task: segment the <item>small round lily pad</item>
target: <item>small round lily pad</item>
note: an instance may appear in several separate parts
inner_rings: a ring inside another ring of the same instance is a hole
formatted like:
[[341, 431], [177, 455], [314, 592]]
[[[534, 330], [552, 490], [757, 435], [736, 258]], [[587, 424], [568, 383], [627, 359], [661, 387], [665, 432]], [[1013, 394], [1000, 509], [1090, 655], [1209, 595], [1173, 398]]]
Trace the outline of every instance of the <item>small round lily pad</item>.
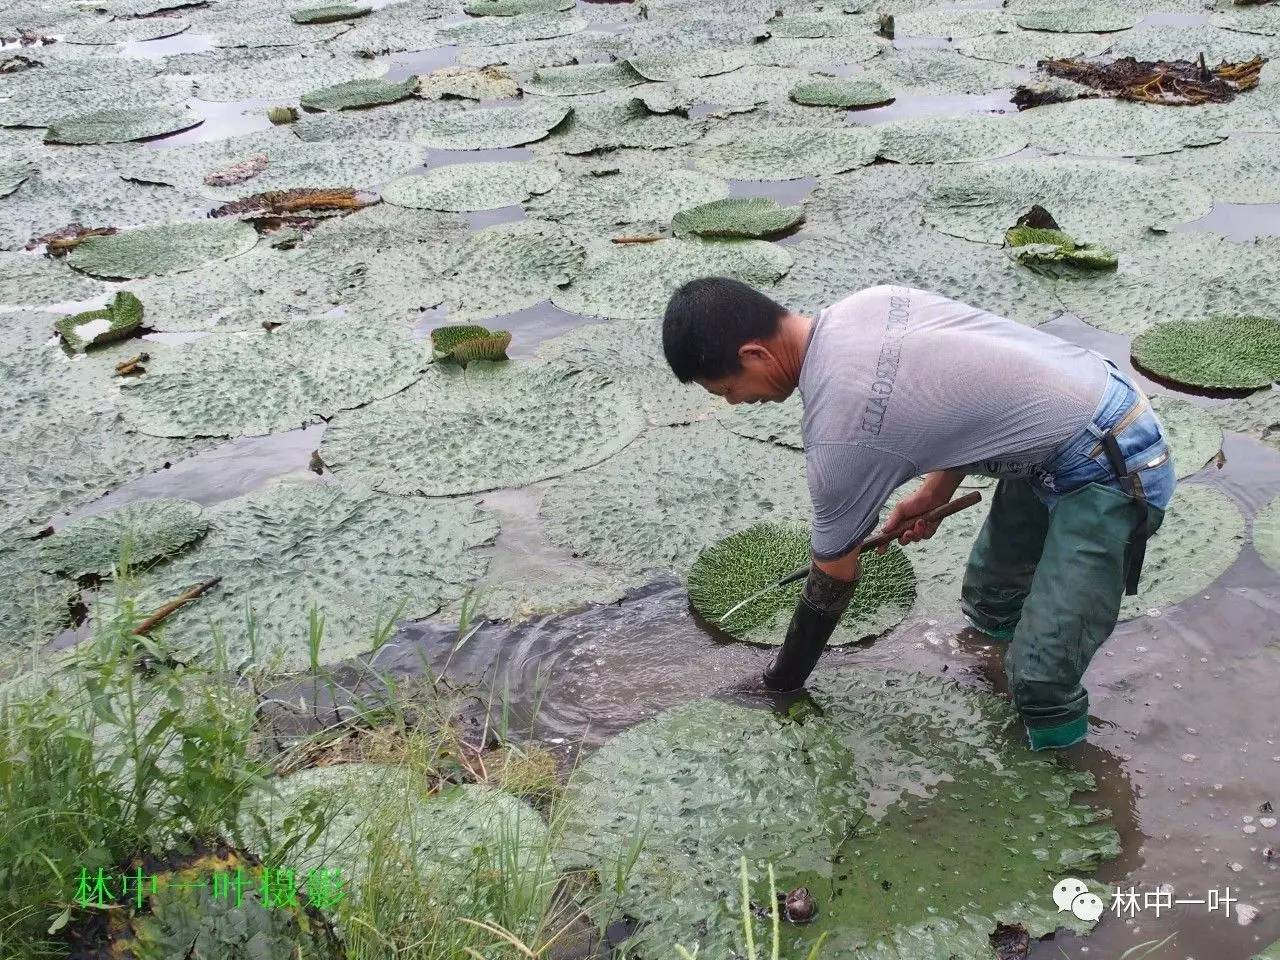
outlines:
[[792, 87], [789, 93], [790, 99], [802, 105], [848, 108], [852, 109], [882, 106], [892, 102], [896, 98], [887, 88], [874, 80], [851, 78], [816, 76]]
[[67, 257], [68, 264], [80, 272], [104, 279], [132, 279], [176, 273], [192, 270], [209, 261], [232, 258], [247, 252], [256, 245], [259, 236], [251, 225], [232, 219], [172, 223], [124, 231], [108, 236], [93, 236], [80, 243]]
[[424, 175], [400, 177], [383, 188], [383, 200], [397, 206], [453, 212], [489, 210], [523, 203], [531, 197], [551, 190], [561, 179], [560, 173], [549, 164], [534, 162], [496, 162], [484, 163], [451, 164], [431, 170]]
[[[809, 531], [805, 525], [762, 523], [738, 532], [703, 551], [690, 569], [687, 582], [691, 602], [701, 615], [737, 638], [748, 642], [777, 645], [783, 643], [791, 615], [803, 586], [803, 580], [769, 592], [737, 609], [722, 622], [718, 622], [733, 606], [811, 561]], [[895, 546], [882, 555], [872, 553], [861, 556], [862, 575], [853, 599], [828, 643], [838, 645], [878, 636], [897, 625], [907, 614], [915, 598], [915, 578], [907, 555]]]
[[195, 127], [204, 122], [201, 116], [188, 108], [158, 105], [135, 108], [110, 108], [66, 116], [50, 121], [44, 137], [44, 142], [76, 145], [122, 143], [164, 135]]
[[676, 214], [672, 221], [673, 231], [677, 237], [693, 234], [714, 238], [760, 238], [772, 236], [793, 228], [805, 220], [803, 207], [783, 207], [768, 197], [731, 197], [702, 204], [683, 210]]
[[208, 524], [200, 504], [185, 500], [162, 498], [130, 504], [108, 512], [76, 521], [41, 542], [41, 567], [50, 572], [62, 573], [76, 578], [89, 574], [106, 575], [124, 559], [131, 567], [146, 565], [156, 560], [176, 554], [205, 534]]
[[1261, 509], [1255, 517], [1253, 523], [1253, 538], [1255, 548], [1265, 563], [1280, 574], [1280, 496]]
[[411, 76], [400, 82], [391, 82], [378, 78], [363, 78], [348, 81], [306, 93], [300, 99], [300, 105], [305, 109], [330, 111], [362, 108], [393, 103], [414, 95], [418, 86], [418, 77]]
[[1135, 365], [1159, 378], [1199, 388], [1231, 390], [1260, 389], [1280, 378], [1280, 320], [1257, 316], [1218, 316], [1203, 320], [1176, 320], [1157, 324], [1137, 337], [1132, 343], [1131, 354]]

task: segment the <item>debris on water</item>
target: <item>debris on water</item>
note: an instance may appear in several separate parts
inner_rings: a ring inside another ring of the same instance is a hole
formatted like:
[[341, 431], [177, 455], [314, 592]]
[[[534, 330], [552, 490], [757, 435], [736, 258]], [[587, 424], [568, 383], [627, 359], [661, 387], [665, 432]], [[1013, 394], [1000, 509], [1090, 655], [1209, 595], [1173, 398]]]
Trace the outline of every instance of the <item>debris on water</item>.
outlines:
[[1246, 926], [1254, 922], [1261, 913], [1260, 908], [1252, 904], [1237, 902], [1235, 906], [1235, 914], [1237, 922], [1240, 926]]
[[1280, 849], [1269, 846], [1263, 849], [1262, 854], [1264, 861], [1270, 862], [1280, 860]]
[[1259, 808], [1259, 811], [1263, 813], [1269, 813], [1273, 811], [1273, 806], [1271, 801], [1267, 800], [1262, 803]]
[[816, 913], [816, 904], [809, 890], [802, 886], [794, 889], [787, 893], [783, 899], [784, 916], [790, 922], [796, 924], [806, 923], [812, 920]]
[[1186, 753], [1181, 756], [1182, 761], [1189, 763], [1197, 762], [1198, 756], [1194, 754], [1190, 753]]
[[1220, 62], [1216, 67], [1208, 68], [1202, 52], [1197, 60], [1139, 61], [1132, 57], [1123, 57], [1110, 62], [1091, 61], [1075, 58], [1039, 60], [1038, 66], [1047, 73], [1093, 88], [1120, 99], [1168, 105], [1202, 104], [1207, 102], [1224, 103], [1233, 99], [1237, 93], [1255, 87], [1265, 60], [1261, 55], [1240, 63]]
[[249, 215], [258, 229], [278, 226], [299, 226], [309, 223], [314, 219], [310, 214], [334, 211], [353, 212], [377, 202], [372, 196], [348, 187], [330, 188], [303, 187], [284, 190], [267, 191], [236, 200], [216, 208], [207, 214], [212, 218]]
[[1242, 832], [1249, 835], [1256, 833], [1258, 829], [1258, 826], [1253, 824], [1248, 824], [1242, 827]]
[[1230, 871], [1237, 873], [1242, 872], [1244, 868], [1242, 864], [1238, 862], [1233, 861], [1228, 864]]
[[267, 113], [268, 120], [274, 125], [286, 125], [292, 123], [298, 119], [299, 113], [297, 109], [289, 106], [275, 106], [268, 108]]
[[28, 69], [45, 66], [42, 62], [25, 56], [20, 54], [17, 54], [0, 61], [0, 74], [12, 74], [22, 72]]
[[268, 166], [269, 160], [267, 154], [255, 154], [246, 159], [221, 170], [210, 172], [204, 176], [203, 181], [206, 185], [222, 187], [240, 184], [259, 175]]
[[122, 361], [116, 364], [115, 371], [117, 376], [130, 376], [145, 373], [145, 368], [143, 365], [150, 360], [149, 353], [143, 352], [138, 355]]
[[1277, 819], [1273, 817], [1261, 817], [1258, 822], [1261, 827], [1268, 829], [1274, 828], [1277, 823]]
[[64, 256], [86, 239], [95, 236], [109, 236], [117, 233], [118, 229], [114, 227], [103, 227], [87, 228], [76, 221], [60, 229], [32, 239], [26, 246], [26, 250], [32, 250], [44, 244], [46, 256], [53, 257]]
[[1006, 924], [1000, 923], [989, 937], [993, 949], [998, 960], [1025, 960], [1030, 951], [1030, 937], [1026, 928], [1019, 924]]

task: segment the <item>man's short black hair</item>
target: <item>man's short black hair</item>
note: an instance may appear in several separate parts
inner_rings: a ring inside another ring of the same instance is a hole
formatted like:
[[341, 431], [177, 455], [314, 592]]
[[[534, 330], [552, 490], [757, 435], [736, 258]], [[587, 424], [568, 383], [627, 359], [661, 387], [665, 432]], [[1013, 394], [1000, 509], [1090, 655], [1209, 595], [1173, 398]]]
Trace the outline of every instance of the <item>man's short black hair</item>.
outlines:
[[686, 282], [672, 295], [666, 308], [663, 327], [663, 343], [665, 356], [676, 377], [684, 384], [696, 379], [713, 380], [738, 372], [741, 368], [737, 350], [749, 340], [767, 340], [776, 334], [780, 320], [788, 310], [743, 282], [726, 277], [705, 277]]

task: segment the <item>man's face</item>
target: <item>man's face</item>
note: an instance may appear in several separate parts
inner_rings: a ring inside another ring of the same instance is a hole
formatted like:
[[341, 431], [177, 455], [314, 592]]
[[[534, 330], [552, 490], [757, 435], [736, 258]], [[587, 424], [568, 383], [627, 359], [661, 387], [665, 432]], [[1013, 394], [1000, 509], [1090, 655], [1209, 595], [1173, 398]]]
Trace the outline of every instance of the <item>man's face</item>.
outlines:
[[793, 386], [787, 382], [779, 364], [768, 350], [756, 344], [747, 344], [741, 350], [738, 356], [743, 366], [738, 372], [714, 379], [700, 379], [696, 381], [709, 392], [725, 399], [729, 404], [771, 402], [782, 402], [791, 394]]

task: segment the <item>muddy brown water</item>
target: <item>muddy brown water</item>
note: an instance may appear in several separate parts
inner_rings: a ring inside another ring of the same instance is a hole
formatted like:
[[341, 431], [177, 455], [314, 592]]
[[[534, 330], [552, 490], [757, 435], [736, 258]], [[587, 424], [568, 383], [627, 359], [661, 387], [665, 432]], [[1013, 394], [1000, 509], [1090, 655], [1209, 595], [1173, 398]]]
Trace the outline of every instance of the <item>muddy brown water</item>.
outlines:
[[[1280, 585], [1248, 543], [1235, 563], [1204, 595], [1120, 625], [1094, 661], [1085, 680], [1093, 698], [1090, 744], [1067, 751], [1067, 761], [1096, 774], [1099, 788], [1091, 799], [1112, 809], [1124, 853], [1099, 871], [1103, 883], [1137, 889], [1141, 908], [1134, 917], [1119, 918], [1109, 909], [1091, 937], [1060, 935], [1032, 946], [1034, 958], [1116, 958], [1138, 944], [1166, 942], [1149, 955], [1154, 960], [1243, 960], [1280, 937], [1280, 863], [1263, 861], [1262, 849], [1280, 846], [1280, 827], [1260, 827], [1260, 804], [1280, 802]], [[505, 699], [514, 726], [570, 758], [668, 707], [729, 688], [765, 667], [773, 651], [720, 640], [698, 625], [680, 583], [666, 580], [635, 591], [619, 604], [512, 625], [486, 624], [458, 651], [448, 624], [406, 624], [377, 661], [383, 670], [417, 671], [424, 659], [451, 677]], [[235, 440], [123, 486], [68, 516], [82, 516], [153, 496], [183, 496], [209, 505], [246, 493], [282, 476], [304, 472], [323, 433], [323, 424], [264, 437]], [[910, 620], [870, 645], [828, 651], [822, 666], [867, 664], [910, 667], [1000, 689], [999, 650], [975, 642], [955, 618]], [[1231, 496], [1248, 517], [1280, 492], [1280, 453], [1242, 436], [1226, 436], [1223, 467], [1208, 466], [1194, 478]], [[572, 561], [539, 538], [535, 518], [541, 492], [536, 488], [485, 495], [485, 505], [502, 516], [501, 546], [508, 554], [490, 576]], [[190, 101], [207, 119], [203, 126], [153, 142], [156, 148], [264, 128], [266, 101], [214, 104]], [[911, 97], [857, 116], [854, 122], [1006, 111], [1004, 92], [980, 97]], [[543, 303], [492, 322], [515, 333], [512, 355], [528, 356], [542, 340], [594, 320]], [[1240, 240], [1275, 231], [1279, 206], [1219, 204], [1207, 217], [1179, 229], [1209, 229]], [[1128, 369], [1128, 339], [1100, 332], [1067, 315], [1044, 329], [1103, 352]], [[379, 57], [394, 80], [454, 63], [453, 47]], [[811, 179], [777, 183], [733, 182], [732, 194], [770, 196], [782, 203], [800, 203], [815, 184]], [[1202, 900], [1230, 889], [1233, 916], [1190, 902], [1157, 913], [1142, 901], [1164, 883], [1174, 899]], [[132, 56], [205, 49], [207, 38], [185, 35], [127, 46]], [[424, 169], [451, 162], [528, 156], [521, 150], [466, 153], [424, 150]], [[1204, 15], [1152, 14], [1138, 26], [1204, 24]], [[471, 217], [472, 229], [523, 214], [516, 208]], [[446, 317], [439, 309], [425, 313], [415, 332], [421, 337]], [[1242, 924], [1239, 904], [1258, 908], [1257, 919]], [[1135, 373], [1151, 393], [1172, 392]], [[929, 39], [904, 46], [939, 46]]]

